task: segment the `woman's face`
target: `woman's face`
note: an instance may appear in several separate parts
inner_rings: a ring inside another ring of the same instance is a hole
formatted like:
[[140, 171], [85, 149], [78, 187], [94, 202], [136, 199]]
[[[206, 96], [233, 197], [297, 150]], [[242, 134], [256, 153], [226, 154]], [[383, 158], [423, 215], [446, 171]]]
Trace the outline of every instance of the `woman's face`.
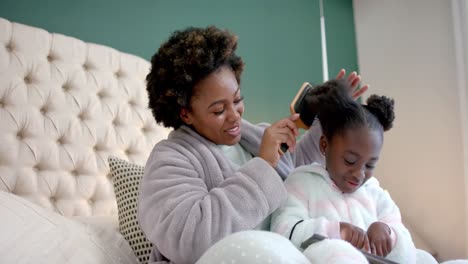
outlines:
[[383, 144], [381, 132], [364, 127], [361, 128], [349, 129], [340, 134], [335, 135], [331, 141], [327, 140], [324, 135], [320, 140], [321, 151], [325, 153], [327, 170], [331, 178], [337, 187], [344, 193], [351, 193], [355, 191], [362, 185], [372, 176], [374, 168], [379, 158], [379, 155]]
[[183, 109], [180, 114], [181, 118], [186, 124], [190, 125], [201, 135], [217, 144], [233, 145], [239, 142], [241, 137], [241, 118], [244, 111], [243, 99], [240, 92], [240, 88], [233, 72], [228, 66], [223, 66], [195, 85], [193, 95], [190, 102], [191, 106], [191, 110]]

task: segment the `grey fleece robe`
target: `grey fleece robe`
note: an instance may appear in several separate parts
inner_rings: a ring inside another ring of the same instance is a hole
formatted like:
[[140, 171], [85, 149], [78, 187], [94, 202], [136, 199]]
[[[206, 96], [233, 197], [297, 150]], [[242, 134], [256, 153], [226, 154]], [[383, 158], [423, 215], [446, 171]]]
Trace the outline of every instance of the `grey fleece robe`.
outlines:
[[152, 261], [162, 260], [161, 254], [176, 264], [194, 263], [208, 248], [221, 239], [235, 232], [254, 229], [286, 200], [287, 193], [282, 181], [295, 167], [314, 162], [322, 162], [323, 158], [320, 153], [318, 145], [321, 129], [317, 124], [303, 135], [294, 153], [288, 152], [283, 155], [276, 168], [271, 167], [265, 160], [257, 157], [264, 130], [268, 125], [255, 125], [243, 120], [240, 144], [255, 157], [235, 171], [230, 162], [215, 144], [203, 137], [187, 126], [183, 126], [171, 132], [168, 138], [156, 144], [146, 163], [144, 176], [140, 186], [138, 221], [146, 237], [155, 245], [152, 254]]

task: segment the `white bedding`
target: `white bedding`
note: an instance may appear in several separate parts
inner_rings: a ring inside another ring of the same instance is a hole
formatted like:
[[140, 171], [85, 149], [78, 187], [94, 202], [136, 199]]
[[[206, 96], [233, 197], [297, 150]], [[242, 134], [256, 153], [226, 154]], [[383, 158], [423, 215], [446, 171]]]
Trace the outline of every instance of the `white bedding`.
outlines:
[[129, 264], [138, 262], [129, 245], [120, 233], [115, 229], [115, 225], [105, 226], [101, 224], [97, 224], [79, 222], [42, 208], [16, 195], [0, 191], [0, 233], [2, 237], [0, 241], [0, 263], [82, 263], [93, 264], [122, 263]]

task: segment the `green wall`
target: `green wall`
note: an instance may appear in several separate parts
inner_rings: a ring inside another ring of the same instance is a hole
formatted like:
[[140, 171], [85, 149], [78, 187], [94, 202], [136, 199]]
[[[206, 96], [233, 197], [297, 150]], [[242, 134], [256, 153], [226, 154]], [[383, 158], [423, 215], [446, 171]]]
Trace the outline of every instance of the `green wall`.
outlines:
[[327, 46], [328, 62], [329, 74], [330, 78], [335, 76], [338, 71], [342, 68], [345, 68], [349, 73], [354, 70], [358, 71], [357, 58], [357, 51], [355, 37], [354, 19], [353, 12], [352, 1], [342, 0], [323, 0], [325, 17]]
[[[259, 0], [255, 1], [243, 0], [171, 0], [144, 0], [134, 1], [112, 0], [83, 0], [79, 1], [55, 0], [36, 1], [32, 0], [1, 0], [0, 5], [0, 16], [12, 21], [43, 28], [49, 31], [76, 37], [84, 41], [107, 45], [122, 51], [138, 55], [149, 60], [161, 43], [167, 39], [171, 32], [190, 26], [201, 26], [214, 25], [231, 30], [239, 36], [239, 53], [244, 59], [246, 66], [241, 85], [246, 105], [246, 118], [253, 122], [272, 122], [289, 114], [288, 106], [303, 81], [317, 83], [322, 81], [321, 44], [320, 39], [319, 0]], [[334, 76], [340, 68], [345, 67], [348, 71], [357, 70], [357, 65], [353, 19], [352, 0], [323, 0], [327, 26], [327, 41], [330, 73], [330, 77]]]

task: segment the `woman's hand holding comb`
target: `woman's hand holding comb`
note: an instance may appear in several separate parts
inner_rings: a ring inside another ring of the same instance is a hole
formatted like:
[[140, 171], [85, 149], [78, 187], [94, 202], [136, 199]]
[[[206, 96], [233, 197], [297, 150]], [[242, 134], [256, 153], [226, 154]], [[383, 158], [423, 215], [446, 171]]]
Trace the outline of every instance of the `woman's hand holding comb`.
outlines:
[[279, 160], [286, 150], [290, 149], [294, 151], [296, 144], [296, 138], [299, 134], [299, 132], [295, 122], [299, 117], [299, 114], [293, 114], [274, 123], [270, 126], [265, 129], [262, 139], [259, 152], [258, 157], [262, 158], [269, 163], [272, 167], [276, 167]]

